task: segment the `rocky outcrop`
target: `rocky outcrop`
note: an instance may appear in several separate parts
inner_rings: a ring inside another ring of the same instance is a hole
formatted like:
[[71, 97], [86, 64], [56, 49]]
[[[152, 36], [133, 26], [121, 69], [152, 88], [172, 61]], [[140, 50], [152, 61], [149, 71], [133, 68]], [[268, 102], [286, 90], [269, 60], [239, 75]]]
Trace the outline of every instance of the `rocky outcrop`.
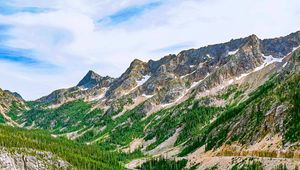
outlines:
[[59, 169], [72, 169], [72, 166], [67, 162], [63, 160], [49, 152], [44, 152], [27, 149], [22, 149], [8, 150], [4, 148], [0, 148], [0, 169], [5, 170], [38, 170]]

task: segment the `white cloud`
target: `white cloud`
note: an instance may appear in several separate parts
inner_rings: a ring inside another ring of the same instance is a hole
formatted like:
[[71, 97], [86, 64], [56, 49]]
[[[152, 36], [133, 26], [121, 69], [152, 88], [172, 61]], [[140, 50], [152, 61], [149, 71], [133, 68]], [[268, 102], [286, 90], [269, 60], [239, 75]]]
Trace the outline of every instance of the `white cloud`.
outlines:
[[14, 27], [7, 33], [12, 37], [4, 45], [16, 48], [30, 49], [36, 53], [35, 58], [56, 65], [60, 70], [51, 73], [34, 68], [11, 63], [1, 63], [0, 86], [9, 89], [16, 90], [31, 100], [44, 95], [57, 88], [75, 85], [90, 68], [103, 75], [119, 76], [134, 58], [139, 58], [144, 60], [160, 58], [165, 54], [181, 50], [177, 48], [172, 49], [166, 47], [177, 47], [188, 48], [182, 44], [197, 48], [205, 45], [227, 41], [233, 38], [243, 37], [254, 33], [263, 38], [284, 35], [299, 29], [300, 25], [298, 21], [300, 1], [296, 0], [246, 0], [242, 1], [236, 0], [172, 0], [162, 1], [161, 5], [138, 15], [125, 22], [117, 24], [102, 24], [97, 21], [103, 18], [108, 17], [120, 10], [134, 6], [144, 5], [154, 1], [140, 0], [127, 0], [120, 2], [109, 0], [55, 0], [47, 1], [27, 0], [21, 2], [16, 0], [9, 3], [17, 7], [37, 7], [54, 9], [44, 13], [18, 13], [11, 15], [0, 15], [0, 24], [8, 24]]

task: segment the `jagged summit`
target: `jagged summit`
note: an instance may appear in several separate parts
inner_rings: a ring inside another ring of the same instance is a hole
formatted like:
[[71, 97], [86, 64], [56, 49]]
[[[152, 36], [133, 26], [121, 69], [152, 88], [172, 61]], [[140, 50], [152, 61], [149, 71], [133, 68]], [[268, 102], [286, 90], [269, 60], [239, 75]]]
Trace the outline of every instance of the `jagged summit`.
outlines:
[[91, 70], [89, 70], [87, 74], [84, 77], [77, 85], [78, 86], [90, 86], [100, 80], [102, 77], [98, 74]]
[[[291, 52], [300, 45], [299, 31], [286, 36], [270, 39], [260, 39], [254, 34], [248, 36], [243, 38], [233, 39], [227, 42], [220, 43], [197, 48], [184, 50], [177, 54], [170, 54], [165, 56], [158, 60], [150, 60], [146, 62], [138, 59], [134, 59], [124, 73], [119, 77], [115, 79], [108, 76], [103, 77], [91, 70], [88, 72], [75, 88], [71, 88], [52, 93], [55, 95], [49, 95], [51, 100], [46, 101], [59, 101], [61, 104], [67, 101], [71, 101], [77, 99], [82, 99], [89, 100], [96, 99], [100, 101], [110, 101], [104, 104], [109, 106], [111, 101], [128, 96], [132, 98], [147, 94], [156, 95], [155, 99], [158, 104], [165, 103], [171, 103], [175, 101], [181, 96], [186, 94], [185, 90], [189, 88], [207, 90], [221, 84], [225, 80], [241, 76], [251, 71], [265, 63], [266, 56], [273, 56], [268, 59], [277, 59], [278, 61]], [[106, 97], [102, 98], [103, 94]]]
[[97, 85], [103, 86], [106, 87], [112, 82], [113, 78], [112, 78], [108, 76], [103, 77], [91, 70], [89, 70], [87, 74], [84, 77], [77, 85], [79, 87], [87, 88], [91, 88]]
[[138, 59], [134, 59], [131, 63], [131, 65], [143, 64], [144, 62], [142, 60]]

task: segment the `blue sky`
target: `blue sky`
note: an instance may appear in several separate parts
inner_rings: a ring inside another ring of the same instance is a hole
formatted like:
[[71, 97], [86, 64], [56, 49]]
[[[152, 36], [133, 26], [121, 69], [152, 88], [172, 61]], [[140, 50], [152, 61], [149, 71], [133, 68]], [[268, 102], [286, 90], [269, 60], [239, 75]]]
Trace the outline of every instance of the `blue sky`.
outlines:
[[30, 51], [17, 49], [10, 49], [6, 47], [2, 47], [1, 49], [0, 47], [0, 61], [6, 61], [16, 63], [18, 63], [30, 66], [36, 65], [40, 64], [39, 61], [28, 56], [32, 55]]
[[251, 34], [256, 34], [262, 38], [281, 36], [300, 30], [300, 12], [300, 0], [245, 0], [241, 1], [237, 0], [134, 0], [115, 1], [111, 0], [104, 1], [94, 0], [53, 0], [49, 1], [31, 0], [0, 0], [0, 87], [21, 93], [27, 99], [35, 99], [47, 94], [56, 89], [69, 87], [74, 85], [91, 69], [102, 75], [109, 75], [117, 77], [125, 70], [135, 57], [145, 61], [152, 59], [158, 59], [170, 53], [177, 53], [182, 50], [190, 48], [196, 48], [206, 45], [227, 41], [233, 38], [245, 37]]

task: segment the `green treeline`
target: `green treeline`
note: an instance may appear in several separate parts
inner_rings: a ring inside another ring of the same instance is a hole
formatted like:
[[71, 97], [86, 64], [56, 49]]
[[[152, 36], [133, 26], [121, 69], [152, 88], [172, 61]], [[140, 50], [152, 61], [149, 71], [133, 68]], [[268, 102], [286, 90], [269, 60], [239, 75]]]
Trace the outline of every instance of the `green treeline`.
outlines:
[[140, 168], [138, 169], [145, 170], [181, 170], [186, 166], [187, 162], [187, 160], [178, 160], [180, 161], [171, 160], [163, 158], [157, 158], [148, 161], [142, 164]]

